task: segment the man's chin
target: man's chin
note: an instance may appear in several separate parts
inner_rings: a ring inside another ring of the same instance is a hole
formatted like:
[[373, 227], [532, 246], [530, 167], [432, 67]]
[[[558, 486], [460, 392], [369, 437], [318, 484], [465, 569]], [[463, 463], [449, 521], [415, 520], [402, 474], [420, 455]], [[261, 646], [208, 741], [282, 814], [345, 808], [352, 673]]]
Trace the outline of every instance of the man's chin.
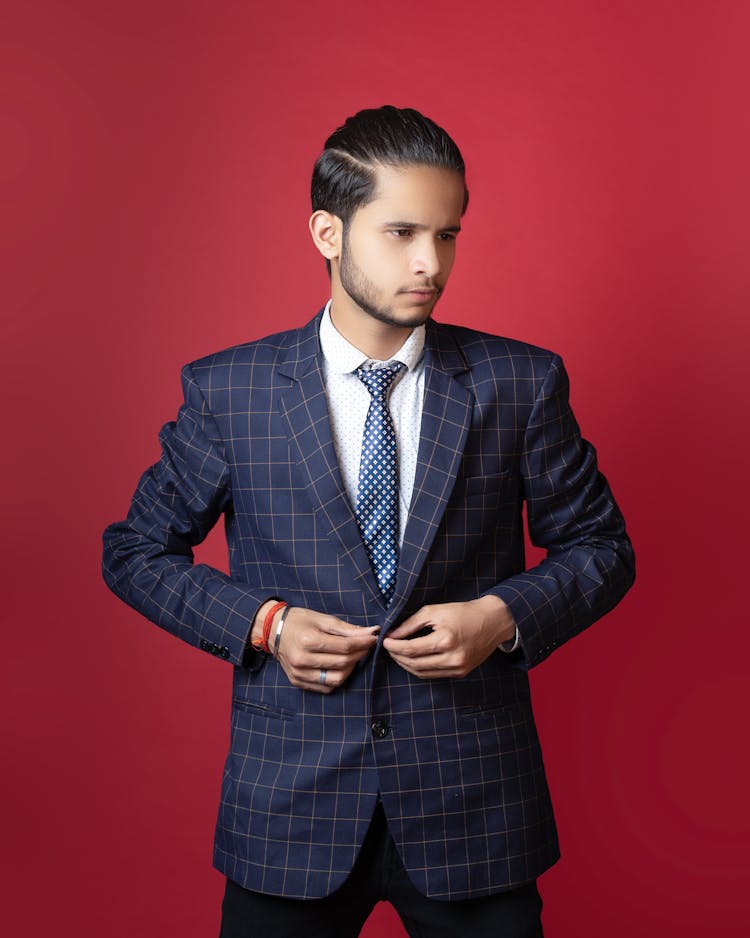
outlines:
[[423, 324], [430, 319], [437, 303], [437, 297], [430, 303], [408, 303], [390, 310], [390, 318], [393, 323], [405, 327], [415, 328]]
[[406, 317], [410, 323], [412, 328], [414, 328], [427, 322], [431, 317], [438, 300], [429, 305], [416, 307], [404, 311]]
[[424, 324], [430, 317], [435, 304], [431, 306], [410, 306], [399, 309], [390, 308], [386, 309], [378, 309], [371, 307], [366, 308], [362, 307], [363, 311], [376, 320], [387, 325], [405, 329], [412, 329]]
[[390, 320], [391, 324], [404, 328], [414, 329], [426, 323], [431, 318], [433, 306], [428, 309], [412, 310], [414, 309], [405, 310], [399, 314], [394, 314]]

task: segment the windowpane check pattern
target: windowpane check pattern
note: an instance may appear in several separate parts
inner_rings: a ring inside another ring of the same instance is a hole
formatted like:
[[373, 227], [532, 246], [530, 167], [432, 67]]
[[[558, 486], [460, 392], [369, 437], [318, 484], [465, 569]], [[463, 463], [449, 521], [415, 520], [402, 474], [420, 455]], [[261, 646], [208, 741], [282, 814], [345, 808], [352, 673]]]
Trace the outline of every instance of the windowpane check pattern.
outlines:
[[368, 370], [357, 368], [357, 375], [370, 392], [371, 398], [364, 428], [357, 497], [356, 516], [365, 546], [382, 594], [387, 604], [391, 600], [395, 587], [398, 565], [398, 479], [396, 435], [387, 402], [388, 393], [394, 380], [404, 366], [400, 363], [393, 363], [386, 367]]

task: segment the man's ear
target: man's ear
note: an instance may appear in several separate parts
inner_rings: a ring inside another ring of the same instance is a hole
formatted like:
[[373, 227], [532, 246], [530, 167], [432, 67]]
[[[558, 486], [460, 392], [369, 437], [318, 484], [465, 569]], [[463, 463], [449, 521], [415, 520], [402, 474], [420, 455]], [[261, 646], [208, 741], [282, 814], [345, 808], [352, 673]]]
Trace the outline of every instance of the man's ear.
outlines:
[[313, 213], [309, 221], [309, 227], [314, 244], [326, 260], [330, 261], [340, 256], [343, 227], [341, 220], [338, 216], [323, 210], [319, 210]]

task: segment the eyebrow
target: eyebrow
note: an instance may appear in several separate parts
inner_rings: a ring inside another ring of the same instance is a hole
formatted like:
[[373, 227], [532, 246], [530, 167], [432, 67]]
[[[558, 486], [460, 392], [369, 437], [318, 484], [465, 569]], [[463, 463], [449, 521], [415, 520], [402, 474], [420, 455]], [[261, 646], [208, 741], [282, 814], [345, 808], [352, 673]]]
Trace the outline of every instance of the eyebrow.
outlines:
[[[405, 228], [417, 230], [428, 230], [429, 226], [407, 221], [395, 221], [383, 222], [382, 229], [393, 228]], [[454, 226], [447, 226], [439, 229], [440, 231], [456, 233], [461, 231], [460, 225], [456, 225]]]

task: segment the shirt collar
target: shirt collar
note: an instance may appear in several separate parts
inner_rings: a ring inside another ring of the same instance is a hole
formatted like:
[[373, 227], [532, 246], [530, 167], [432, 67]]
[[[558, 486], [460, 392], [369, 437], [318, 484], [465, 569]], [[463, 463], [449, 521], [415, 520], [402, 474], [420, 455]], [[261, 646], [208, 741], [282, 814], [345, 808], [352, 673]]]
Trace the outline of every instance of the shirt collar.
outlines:
[[[371, 366], [373, 362], [339, 333], [334, 326], [330, 316], [330, 299], [325, 307], [320, 326], [320, 336], [321, 348], [328, 367], [334, 373], [349, 373], [364, 365]], [[423, 355], [425, 340], [425, 325], [414, 328], [402, 346], [389, 360], [403, 363], [409, 371], [414, 371], [420, 363]], [[378, 366], [385, 363], [375, 362]]]

